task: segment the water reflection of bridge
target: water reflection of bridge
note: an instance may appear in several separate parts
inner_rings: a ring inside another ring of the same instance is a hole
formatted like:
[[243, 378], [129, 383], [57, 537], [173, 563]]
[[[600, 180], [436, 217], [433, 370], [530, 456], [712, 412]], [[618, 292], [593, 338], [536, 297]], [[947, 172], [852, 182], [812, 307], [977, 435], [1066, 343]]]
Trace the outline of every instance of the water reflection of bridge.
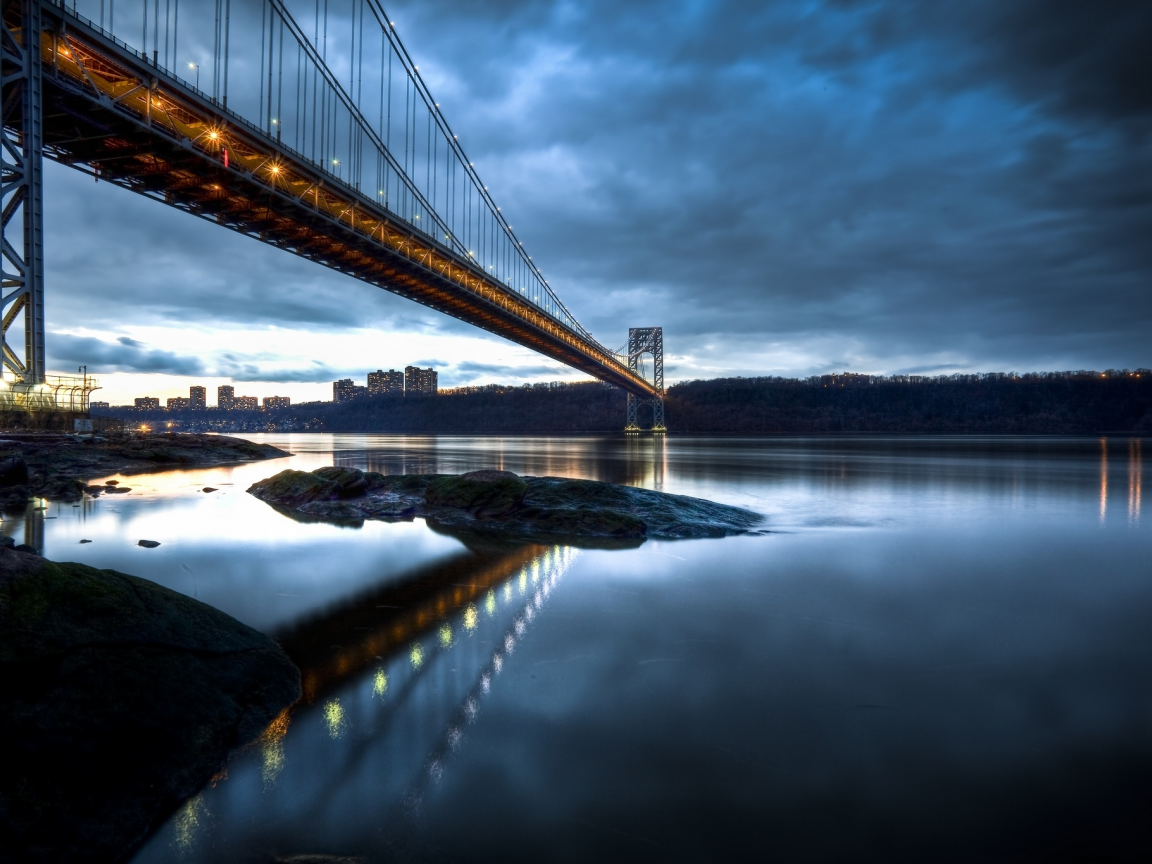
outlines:
[[483, 596], [488, 590], [505, 582], [549, 548], [531, 545], [516, 547], [467, 550], [444, 561], [434, 562], [400, 580], [362, 593], [276, 634], [277, 640], [301, 670], [305, 703], [311, 704], [383, 658], [403, 648]]
[[472, 550], [418, 571], [403, 583], [365, 592], [279, 634], [280, 641], [302, 669], [307, 697], [268, 729], [256, 748], [229, 766], [228, 777], [195, 798], [145, 847], [136, 861], [165, 860], [174, 843], [187, 861], [228, 860], [297, 842], [302, 853], [328, 841], [330, 848], [355, 848], [359, 855], [379, 840], [379, 828], [414, 805], [428, 783], [438, 780], [502, 672], [576, 554], [571, 548], [530, 546]]

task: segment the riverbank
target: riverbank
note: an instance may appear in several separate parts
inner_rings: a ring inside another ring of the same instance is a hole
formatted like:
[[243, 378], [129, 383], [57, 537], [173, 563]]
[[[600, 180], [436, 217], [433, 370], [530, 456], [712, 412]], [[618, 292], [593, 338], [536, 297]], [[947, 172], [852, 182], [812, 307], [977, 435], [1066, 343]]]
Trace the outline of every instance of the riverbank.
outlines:
[[120, 861], [181, 804], [223, 767], [230, 753], [254, 740], [300, 697], [299, 671], [272, 640], [221, 611], [144, 579], [74, 563], [55, 563], [28, 552], [0, 546], [0, 675], [5, 684], [0, 693], [0, 738], [6, 747], [0, 770], [0, 859], [27, 861]]
[[117, 434], [82, 436], [47, 433], [9, 433], [0, 437], [0, 509], [22, 509], [29, 497], [41, 497], [59, 501], [76, 501], [86, 494], [99, 494], [102, 489], [90, 487], [87, 482], [92, 477], [114, 474], [135, 474], [175, 468], [204, 468], [285, 457], [291, 454], [276, 447], [227, 436], [189, 433]]

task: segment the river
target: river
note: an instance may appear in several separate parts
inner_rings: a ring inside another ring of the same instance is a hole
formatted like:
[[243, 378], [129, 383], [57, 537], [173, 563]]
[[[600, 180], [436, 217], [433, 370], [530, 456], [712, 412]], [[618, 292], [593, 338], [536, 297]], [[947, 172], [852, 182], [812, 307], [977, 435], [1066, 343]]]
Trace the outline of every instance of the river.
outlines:
[[[120, 569], [194, 596], [281, 640], [303, 668], [306, 699], [168, 821], [137, 854], [134, 862], [271, 861], [306, 855], [413, 861], [1049, 860], [1076, 853], [1100, 861], [1117, 848], [1149, 843], [1152, 773], [1152, 514], [1141, 513], [1147, 440], [1020, 438], [653, 439], [649, 437], [499, 438], [350, 435], [251, 435], [293, 452], [291, 459], [226, 468], [114, 478], [133, 492], [72, 505], [51, 504], [3, 524], [4, 533], [39, 545], [49, 558]], [[646, 542], [633, 549], [581, 549], [560, 545], [468, 547], [417, 522], [349, 527], [293, 522], [243, 490], [284, 467], [310, 469], [331, 463], [391, 473], [455, 472], [483, 468], [609, 480], [745, 506], [764, 514], [766, 533], [720, 540]]]

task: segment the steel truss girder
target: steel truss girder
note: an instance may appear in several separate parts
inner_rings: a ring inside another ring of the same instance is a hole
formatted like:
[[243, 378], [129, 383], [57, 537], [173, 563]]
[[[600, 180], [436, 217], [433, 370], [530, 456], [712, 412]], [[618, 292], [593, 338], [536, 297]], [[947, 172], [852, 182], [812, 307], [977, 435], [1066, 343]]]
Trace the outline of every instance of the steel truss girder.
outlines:
[[[43, 77], [40, 56], [42, 17], [40, 0], [19, 0], [19, 18], [7, 13], [0, 25], [0, 65], [2, 69], [2, 98], [3, 121], [0, 133], [0, 158], [2, 162], [2, 233], [0, 239], [0, 310], [3, 316], [0, 326], [0, 370], [7, 369], [28, 384], [44, 383], [45, 367], [43, 225]], [[24, 318], [24, 359], [20, 359], [7, 342], [7, 333], [21, 311]], [[19, 248], [13, 243], [13, 222], [19, 214], [21, 225]]]

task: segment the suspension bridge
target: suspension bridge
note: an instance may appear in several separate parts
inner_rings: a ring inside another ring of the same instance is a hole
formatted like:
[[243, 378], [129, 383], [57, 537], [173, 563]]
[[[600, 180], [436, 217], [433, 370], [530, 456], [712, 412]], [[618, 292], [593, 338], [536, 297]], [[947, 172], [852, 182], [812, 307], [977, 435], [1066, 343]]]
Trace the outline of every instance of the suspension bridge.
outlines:
[[[45, 296], [43, 250], [43, 157], [241, 233], [482, 328], [627, 391], [627, 430], [637, 431], [640, 406], [652, 405], [653, 429], [663, 431], [663, 341], [659, 327], [631, 328], [625, 348], [610, 351], [579, 324], [541, 273], [480, 178], [378, 0], [258, 0], [233, 6], [226, 0], [113, 0], [5, 0], [3, 16], [3, 289], [0, 301], [3, 370], [16, 378], [10, 388], [32, 395], [45, 387]], [[8, 342], [18, 317], [23, 317], [23, 352]]]

